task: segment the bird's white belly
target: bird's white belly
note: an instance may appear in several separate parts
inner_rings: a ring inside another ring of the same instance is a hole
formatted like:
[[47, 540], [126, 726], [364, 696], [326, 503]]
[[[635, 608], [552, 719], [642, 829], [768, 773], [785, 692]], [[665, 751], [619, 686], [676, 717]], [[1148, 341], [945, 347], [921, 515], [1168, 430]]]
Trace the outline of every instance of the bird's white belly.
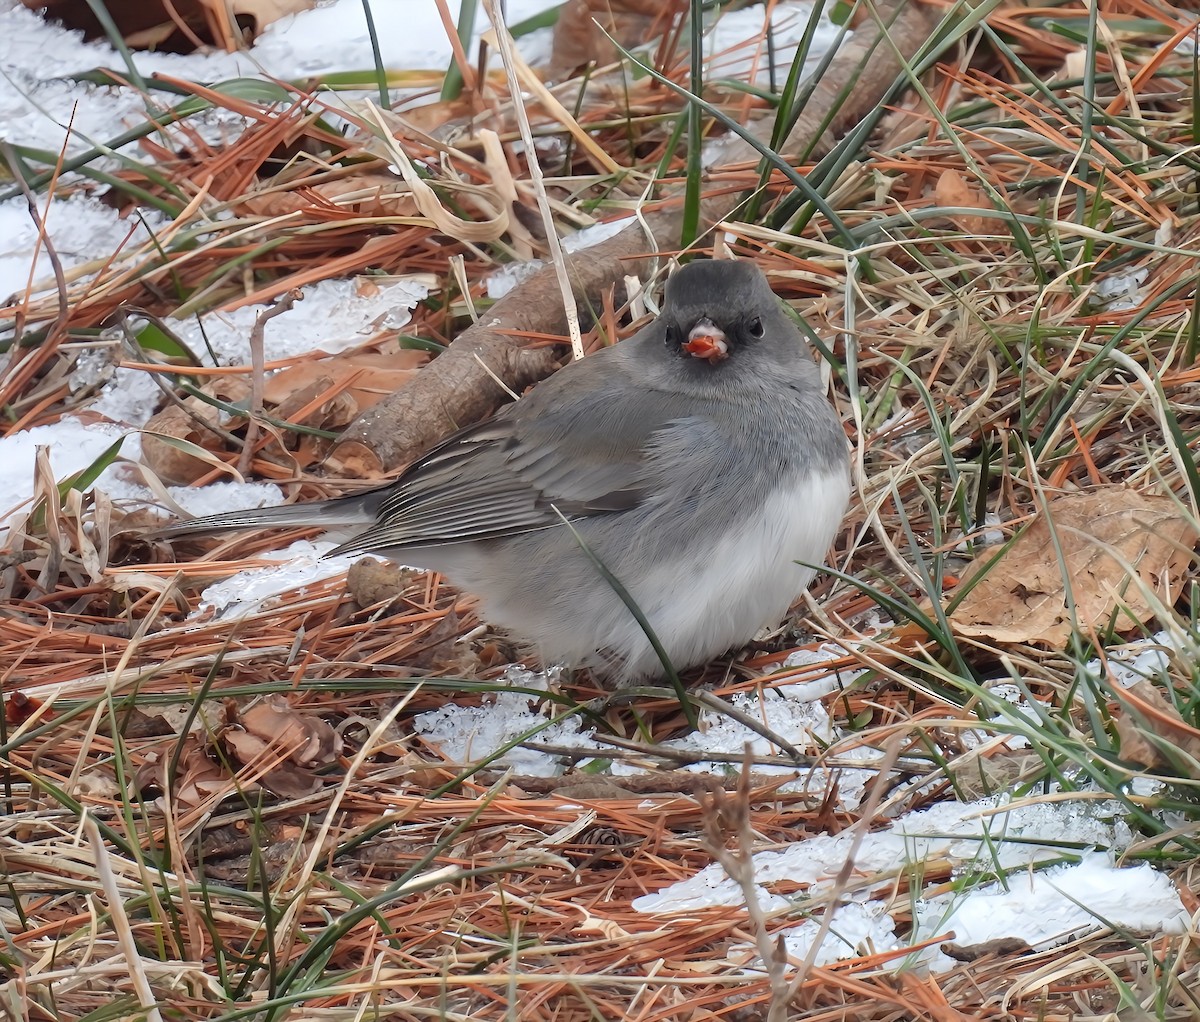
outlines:
[[[728, 521], [728, 529], [716, 544], [686, 560], [652, 567], [639, 602], [662, 644], [676, 664], [694, 664], [750, 639], [764, 625], [778, 623], [815, 574], [815, 569], [804, 565], [821, 565], [844, 514], [849, 495], [849, 480], [846, 471], [837, 470], [819, 475], [810, 475], [791, 486], [781, 487], [762, 502], [752, 514]], [[609, 640], [610, 648], [625, 655], [627, 675], [657, 673], [657, 658], [637, 623], [631, 619], [616, 626]]]

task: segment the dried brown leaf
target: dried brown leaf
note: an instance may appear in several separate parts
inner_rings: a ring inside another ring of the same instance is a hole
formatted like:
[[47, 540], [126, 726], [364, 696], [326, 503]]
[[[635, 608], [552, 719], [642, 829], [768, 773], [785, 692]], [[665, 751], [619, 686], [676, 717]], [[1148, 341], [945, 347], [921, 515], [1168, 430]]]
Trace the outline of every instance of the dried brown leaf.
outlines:
[[333, 761], [341, 750], [340, 739], [332, 727], [319, 717], [294, 710], [282, 695], [272, 694], [241, 711], [237, 719], [246, 733], [262, 740], [270, 748], [285, 755], [295, 764], [305, 766], [324, 765]]
[[[963, 583], [986, 573], [948, 617], [957, 634], [1004, 643], [1027, 643], [1060, 649], [1070, 637], [1074, 624], [1068, 605], [1068, 592], [1074, 604], [1079, 629], [1107, 630], [1115, 614], [1118, 629], [1149, 620], [1154, 612], [1146, 589], [1169, 607], [1189, 566], [1197, 532], [1171, 499], [1114, 486], [1085, 493], [1070, 494], [1052, 500], [1044, 512], [1011, 545], [997, 555], [982, 555], [965, 571]], [[1067, 568], [1064, 581], [1059, 551]], [[1137, 575], [1131, 579], [1127, 566]]]
[[250, 769], [254, 778], [271, 793], [284, 798], [302, 797], [313, 793], [321, 788], [321, 780], [312, 771], [302, 768], [285, 758], [288, 753], [260, 735], [254, 734], [236, 727], [231, 727], [222, 732], [221, 739], [227, 751], [235, 759]]
[[[967, 182], [959, 172], [953, 169], [948, 169], [941, 174], [935, 187], [935, 200], [939, 206], [991, 209], [992, 205], [979, 188]], [[976, 235], [987, 233], [987, 218], [962, 214], [950, 217], [954, 223], [965, 233]]]
[[350, 566], [347, 575], [347, 589], [356, 603], [361, 607], [369, 607], [379, 603], [390, 602], [397, 599], [417, 581], [423, 578], [423, 572], [390, 562], [382, 562], [373, 557], [364, 557]]
[[[280, 417], [295, 421], [284, 410], [300, 409], [326, 389], [346, 395], [361, 412], [408, 382], [416, 370], [428, 360], [428, 353], [415, 350], [402, 350], [394, 353], [360, 352], [339, 354], [336, 358], [301, 363], [273, 374], [264, 384], [264, 399], [269, 404], [278, 406]], [[308, 425], [325, 425], [333, 421], [318, 409], [300, 420]], [[308, 401], [297, 401], [297, 394], [308, 394]]]
[[244, 196], [239, 205], [240, 212], [267, 217], [276, 217], [303, 211], [319, 219], [323, 212], [330, 219], [358, 217], [420, 217], [420, 212], [413, 196], [406, 186], [393, 175], [365, 172], [358, 175], [282, 191], [273, 183], [266, 184], [264, 192]]
[[187, 735], [184, 748], [178, 759], [174, 776], [167, 775], [174, 757], [175, 739], [166, 742], [147, 754], [134, 775], [133, 783], [136, 790], [145, 796], [149, 788], [172, 792], [172, 801], [182, 807], [193, 808], [232, 790], [231, 778], [228, 772], [221, 764], [210, 758], [202, 742], [194, 735]]
[[1116, 723], [1122, 758], [1151, 769], [1173, 772], [1179, 765], [1151, 735], [1155, 736], [1193, 760], [1200, 760], [1200, 731], [1185, 722], [1176, 708], [1159, 688], [1149, 680], [1142, 680], [1128, 687], [1114, 686], [1113, 692], [1128, 712], [1117, 718]]
[[665, 4], [660, 0], [568, 0], [561, 9], [555, 28], [549, 77], [557, 79], [565, 76], [575, 69], [594, 62], [602, 66], [622, 59], [613, 41], [628, 49], [653, 37], [656, 24], [660, 33], [683, 8], [678, 0], [670, 0]]

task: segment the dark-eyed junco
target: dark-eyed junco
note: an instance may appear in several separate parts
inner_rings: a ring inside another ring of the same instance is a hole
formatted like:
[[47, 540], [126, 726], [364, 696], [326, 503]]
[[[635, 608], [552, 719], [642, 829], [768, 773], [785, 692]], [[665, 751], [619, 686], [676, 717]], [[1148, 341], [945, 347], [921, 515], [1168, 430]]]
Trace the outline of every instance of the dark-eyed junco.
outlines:
[[176, 534], [303, 524], [364, 527], [337, 552], [374, 551], [415, 567], [435, 569], [481, 599], [484, 618], [534, 645], [546, 661], [591, 667], [618, 684], [660, 672], [660, 660], [633, 614], [580, 546], [580, 539], [632, 596], [677, 668], [695, 665], [751, 638], [762, 626], [778, 622], [815, 573], [809, 565], [821, 563], [844, 514], [850, 490], [847, 442], [839, 420], [822, 390], [818, 367], [760, 270], [745, 261], [694, 261], [670, 276], [660, 316], [631, 338], [567, 366], [489, 420], [467, 427], [429, 451], [387, 486], [332, 500], [199, 518], [168, 530]]

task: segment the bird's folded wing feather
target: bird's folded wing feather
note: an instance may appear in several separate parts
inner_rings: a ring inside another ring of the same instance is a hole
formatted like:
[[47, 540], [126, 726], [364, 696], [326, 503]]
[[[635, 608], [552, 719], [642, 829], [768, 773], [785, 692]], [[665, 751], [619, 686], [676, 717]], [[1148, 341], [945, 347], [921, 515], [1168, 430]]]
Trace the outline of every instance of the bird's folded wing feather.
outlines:
[[[561, 525], [559, 513], [573, 519], [628, 509], [653, 495], [660, 483], [649, 465], [656, 439], [695, 413], [691, 401], [652, 391], [625, 392], [616, 403], [599, 394], [556, 393], [544, 384], [529, 397], [509, 407], [496, 418], [458, 432], [425, 455], [395, 482], [378, 506], [378, 522], [340, 549], [362, 551], [415, 547], [504, 537]], [[558, 397], [563, 402], [548, 415], [546, 404]]]

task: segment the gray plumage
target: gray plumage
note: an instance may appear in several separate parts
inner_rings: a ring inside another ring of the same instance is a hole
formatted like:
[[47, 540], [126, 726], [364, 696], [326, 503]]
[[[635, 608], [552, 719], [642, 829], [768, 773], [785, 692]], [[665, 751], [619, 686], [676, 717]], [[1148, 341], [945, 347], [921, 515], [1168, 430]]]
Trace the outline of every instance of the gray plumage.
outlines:
[[[546, 661], [588, 666], [620, 683], [658, 673], [659, 660], [633, 616], [558, 518], [557, 509], [637, 602], [677, 667], [701, 663], [779, 621], [814, 573], [794, 562], [821, 563], [842, 517], [849, 494], [847, 443], [839, 420], [822, 392], [818, 368], [761, 272], [750, 262], [698, 261], [681, 268], [667, 283], [662, 314], [635, 336], [566, 367], [491, 419], [457, 432], [419, 459], [389, 486], [333, 500], [199, 518], [171, 529], [174, 534], [292, 525], [366, 526], [336, 552], [376, 552], [410, 565], [444, 572], [457, 586], [480, 597], [485, 618], [532, 642]], [[694, 357], [696, 332], [721, 336], [721, 351], [709, 357]]]

